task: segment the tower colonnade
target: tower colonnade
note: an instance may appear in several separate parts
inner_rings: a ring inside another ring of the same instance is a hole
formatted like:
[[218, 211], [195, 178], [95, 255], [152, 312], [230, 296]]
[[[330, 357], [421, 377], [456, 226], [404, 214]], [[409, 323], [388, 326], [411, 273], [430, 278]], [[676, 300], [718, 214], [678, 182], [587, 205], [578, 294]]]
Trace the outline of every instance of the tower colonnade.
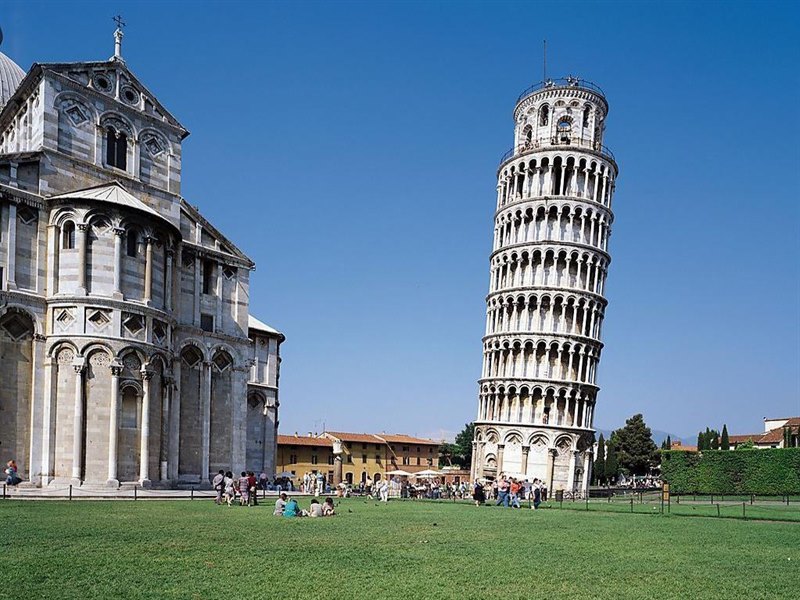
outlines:
[[497, 173], [497, 197], [483, 353], [472, 467], [472, 479], [504, 474], [530, 480], [543, 479], [551, 490], [560, 489], [582, 493], [588, 488], [592, 458], [593, 420], [598, 391], [597, 374], [603, 345], [601, 339], [606, 307], [605, 284], [611, 259], [608, 248], [613, 218], [611, 207], [618, 169], [614, 156], [602, 143], [608, 106], [604, 94], [595, 85], [579, 78], [543, 82], [522, 93], [514, 110], [515, 147], [503, 157]]

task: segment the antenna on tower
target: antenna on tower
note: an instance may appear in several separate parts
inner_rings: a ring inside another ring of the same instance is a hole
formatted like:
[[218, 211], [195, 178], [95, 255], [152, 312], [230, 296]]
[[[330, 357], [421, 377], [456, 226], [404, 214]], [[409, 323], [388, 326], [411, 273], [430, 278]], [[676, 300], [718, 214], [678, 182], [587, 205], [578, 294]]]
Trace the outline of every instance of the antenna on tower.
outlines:
[[543, 82], [547, 82], [547, 64], [546, 43], [546, 39], [544, 39], [543, 42]]

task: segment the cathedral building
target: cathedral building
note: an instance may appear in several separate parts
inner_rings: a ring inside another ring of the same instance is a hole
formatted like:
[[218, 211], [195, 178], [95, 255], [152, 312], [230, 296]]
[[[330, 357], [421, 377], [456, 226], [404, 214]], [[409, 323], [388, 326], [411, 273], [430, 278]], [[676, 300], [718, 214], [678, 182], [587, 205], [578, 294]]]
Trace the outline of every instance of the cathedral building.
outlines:
[[249, 315], [249, 278], [255, 264], [181, 196], [181, 144], [189, 133], [131, 71], [121, 55], [122, 30], [116, 29], [114, 56], [106, 61], [34, 64], [27, 73], [0, 52], [0, 457], [16, 460], [23, 478], [34, 485], [75, 484], [205, 485], [218, 469], [275, 471], [281, 333]]
[[591, 476], [594, 413], [598, 394], [597, 373], [602, 346], [601, 331], [607, 303], [604, 294], [610, 258], [608, 245], [613, 217], [611, 206], [618, 169], [614, 156], [602, 143], [609, 106], [601, 89], [587, 81], [571, 77], [545, 81], [526, 90], [517, 100], [514, 112], [514, 147], [502, 158], [497, 174], [497, 194], [486, 323], [473, 456], [472, 478], [506, 475], [544, 480], [551, 489], [580, 495], [586, 492]]

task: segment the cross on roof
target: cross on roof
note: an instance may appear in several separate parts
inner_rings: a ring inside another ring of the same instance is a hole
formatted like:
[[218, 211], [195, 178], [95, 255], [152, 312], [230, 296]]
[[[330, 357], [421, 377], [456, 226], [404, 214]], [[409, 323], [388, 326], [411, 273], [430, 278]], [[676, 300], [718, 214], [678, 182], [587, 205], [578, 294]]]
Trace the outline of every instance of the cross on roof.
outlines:
[[116, 15], [118, 16], [113, 17], [113, 19], [116, 24], [118, 29], [120, 29], [126, 26], [126, 24], [122, 19], [121, 15]]

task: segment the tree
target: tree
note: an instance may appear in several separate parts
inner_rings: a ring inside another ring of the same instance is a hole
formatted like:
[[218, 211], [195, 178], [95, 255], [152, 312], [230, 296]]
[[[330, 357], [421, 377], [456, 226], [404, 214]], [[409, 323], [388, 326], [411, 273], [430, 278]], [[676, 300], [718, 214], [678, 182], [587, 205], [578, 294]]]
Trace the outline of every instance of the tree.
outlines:
[[617, 457], [617, 453], [612, 442], [615, 433], [613, 431], [607, 447], [607, 454], [605, 463], [604, 474], [606, 481], [609, 483], [616, 479], [619, 471], [619, 466]]
[[469, 469], [472, 461], [473, 439], [474, 439], [475, 427], [474, 423], [467, 423], [462, 431], [456, 436], [454, 445], [454, 454], [453, 461], [457, 463], [462, 468]]
[[606, 464], [605, 455], [605, 441], [602, 432], [599, 437], [597, 452], [597, 456], [595, 460], [593, 469], [595, 481], [599, 484], [603, 482], [606, 478], [605, 469]]
[[658, 462], [658, 449], [652, 439], [651, 429], [647, 427], [641, 414], [637, 414], [626, 421], [625, 426], [615, 432], [616, 436], [615, 447], [617, 451], [620, 466], [634, 475], [646, 475], [651, 467]]
[[452, 466], [454, 458], [458, 462], [457, 449], [455, 444], [444, 443], [440, 446], [438, 462], [438, 466], [441, 468], [447, 466]]
[[697, 443], [697, 450], [700, 451], [704, 450], [704, 436], [703, 432], [699, 432], [698, 434]]
[[730, 450], [730, 446], [729, 435], [727, 429], [727, 425], [723, 424], [722, 436], [721, 437], [720, 448], [726, 451]]
[[666, 439], [666, 449], [669, 450], [671, 449], [672, 445], [671, 438], [669, 434]]

